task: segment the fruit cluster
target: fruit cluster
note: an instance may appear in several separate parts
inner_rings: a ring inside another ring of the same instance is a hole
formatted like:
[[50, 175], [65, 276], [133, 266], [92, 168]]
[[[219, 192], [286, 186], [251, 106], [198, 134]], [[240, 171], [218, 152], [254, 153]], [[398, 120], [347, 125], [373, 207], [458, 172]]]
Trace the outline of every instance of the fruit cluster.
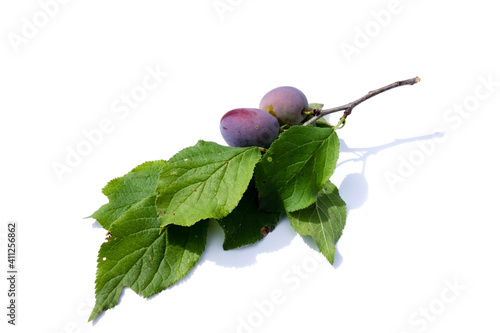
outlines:
[[288, 125], [292, 126], [300, 124], [306, 116], [304, 112], [308, 110], [308, 101], [306, 97], [299, 89], [288, 86], [283, 86], [274, 89], [265, 94], [261, 101], [258, 108], [240, 108], [229, 111], [222, 118], [220, 124], [220, 128], [222, 136], [229, 146], [236, 147], [246, 147], [257, 146], [266, 148], [279, 137], [280, 126]]
[[[101, 313], [117, 305], [124, 286], [145, 297], [150, 297], [173, 285], [188, 273], [200, 259], [206, 246], [210, 221], [218, 223], [224, 232], [223, 250], [229, 250], [257, 243], [275, 228], [285, 212], [290, 224], [299, 235], [312, 237], [319, 250], [333, 266], [335, 258], [336, 244], [342, 235], [347, 216], [346, 204], [330, 179], [335, 169], [339, 155], [340, 142], [336, 131], [343, 126], [352, 109], [369, 98], [396, 87], [418, 83], [420, 79], [416, 77], [379, 88], [352, 102], [335, 108], [323, 109], [323, 103], [309, 103], [301, 91], [292, 87], [279, 87], [268, 92], [262, 99], [258, 108], [242, 108], [229, 111], [221, 119], [220, 130], [229, 147], [200, 139], [196, 145], [184, 148], [167, 160], [145, 162], [121, 177], [112, 179], [102, 191], [110, 200], [91, 215], [108, 233], [99, 251], [95, 284], [96, 302], [89, 319], [94, 320]], [[337, 111], [345, 111], [336, 126], [331, 125], [323, 117]]]

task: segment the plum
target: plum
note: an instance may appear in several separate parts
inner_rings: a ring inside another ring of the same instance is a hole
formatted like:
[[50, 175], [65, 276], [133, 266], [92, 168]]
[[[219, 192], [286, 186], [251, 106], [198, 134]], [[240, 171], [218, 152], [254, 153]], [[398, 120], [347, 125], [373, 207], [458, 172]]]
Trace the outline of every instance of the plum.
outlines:
[[229, 146], [236, 147], [244, 147], [257, 146], [267, 148], [279, 135], [279, 123], [277, 119], [264, 110], [252, 108], [240, 108], [229, 111], [221, 118], [220, 125], [221, 134]]
[[279, 121], [280, 125], [297, 125], [306, 117], [302, 112], [308, 109], [308, 101], [306, 97], [299, 89], [288, 86], [283, 86], [274, 89], [265, 94], [260, 103], [259, 108], [264, 110], [276, 117]]

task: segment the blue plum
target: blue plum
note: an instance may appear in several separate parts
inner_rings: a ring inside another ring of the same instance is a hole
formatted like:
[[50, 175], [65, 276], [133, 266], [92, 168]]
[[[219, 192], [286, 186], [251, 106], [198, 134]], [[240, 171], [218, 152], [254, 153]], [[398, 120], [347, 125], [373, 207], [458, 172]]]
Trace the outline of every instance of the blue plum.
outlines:
[[248, 147], [252, 146], [267, 147], [279, 136], [279, 123], [277, 119], [264, 110], [251, 108], [239, 108], [227, 112], [222, 118], [220, 122], [220, 128], [222, 136], [229, 146], [236, 147]]
[[274, 89], [265, 94], [260, 103], [259, 108], [264, 110], [276, 117], [279, 121], [280, 125], [298, 125], [305, 117], [303, 111], [308, 109], [308, 101], [306, 97], [299, 89], [288, 86], [283, 86]]

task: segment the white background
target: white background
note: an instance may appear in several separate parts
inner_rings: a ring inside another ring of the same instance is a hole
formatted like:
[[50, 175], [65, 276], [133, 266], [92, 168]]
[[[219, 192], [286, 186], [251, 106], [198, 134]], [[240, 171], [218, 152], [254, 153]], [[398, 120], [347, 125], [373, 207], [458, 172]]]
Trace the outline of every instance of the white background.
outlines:
[[[32, 1], [3, 1], [0, 5], [0, 41], [1, 252], [6, 253], [6, 222], [18, 221], [18, 327], [6, 325], [7, 284], [3, 277], [0, 292], [2, 331], [49, 332], [171, 331], [176, 332], [408, 332], [499, 332], [500, 302], [498, 190], [498, 162], [500, 87], [498, 32], [500, 28], [497, 9], [492, 1], [314, 1], [221, 0], [227, 11], [215, 10], [214, 1]], [[217, 226], [210, 226], [207, 250], [194, 270], [177, 285], [147, 300], [126, 289], [119, 305], [90, 323], [86, 322], [92, 308], [97, 252], [107, 233], [87, 217], [108, 199], [99, 191], [111, 179], [119, 177], [146, 160], [166, 159], [200, 139], [224, 143], [219, 132], [219, 119], [226, 111], [239, 107], [256, 107], [265, 92], [279, 85], [295, 85], [307, 95], [310, 102], [320, 102], [332, 107], [354, 100], [371, 89], [419, 75], [422, 83], [389, 91], [357, 107], [339, 134], [344, 142], [338, 167], [332, 179], [340, 188], [349, 210], [347, 225], [339, 244], [334, 268], [319, 256], [310, 241], [296, 235], [286, 219], [260, 244], [231, 252], [222, 251], [223, 234]], [[169, 73], [132, 108], [123, 108], [122, 97], [138, 91], [149, 69]], [[113, 126], [88, 150], [85, 133], [95, 131], [106, 118]], [[88, 153], [58, 176], [53, 165], [66, 164], [69, 152], [79, 148]], [[275, 293], [282, 295], [279, 304], [268, 305]], [[6, 271], [6, 254], [0, 254], [2, 270]]]

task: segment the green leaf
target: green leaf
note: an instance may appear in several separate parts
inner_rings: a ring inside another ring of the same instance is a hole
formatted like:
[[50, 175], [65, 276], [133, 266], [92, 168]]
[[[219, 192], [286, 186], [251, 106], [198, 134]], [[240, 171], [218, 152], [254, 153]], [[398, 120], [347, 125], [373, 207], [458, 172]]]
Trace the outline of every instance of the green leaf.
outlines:
[[323, 187], [333, 173], [339, 153], [339, 140], [333, 128], [326, 128], [310, 126], [294, 126], [285, 132], [274, 142], [258, 164], [255, 171], [256, 186], [259, 192], [259, 197], [261, 208], [267, 211], [283, 211], [292, 212], [309, 206], [316, 201], [317, 194]]
[[99, 251], [96, 284], [96, 303], [88, 321], [95, 319], [100, 313], [117, 305], [123, 288], [128, 287], [145, 297], [149, 297], [167, 288], [186, 275], [189, 271], [198, 261], [205, 247], [207, 233], [208, 221], [201, 222], [192, 227], [170, 226], [162, 231], [161, 224], [156, 214], [154, 195], [150, 195], [147, 199], [143, 200], [128, 211], [112, 225], [107, 242], [103, 243]]
[[123, 177], [114, 179], [105, 186], [102, 191], [109, 199], [109, 203], [102, 206], [94, 213], [90, 217], [95, 219], [108, 231], [112, 224], [136, 205], [140, 205], [142, 201], [147, 199], [150, 195], [154, 193], [159, 174], [166, 161], [160, 160], [158, 161], [146, 162], [138, 166]]
[[237, 205], [251, 180], [256, 163], [261, 159], [261, 153], [258, 147], [240, 148], [222, 146], [212, 142], [199, 141], [195, 146], [184, 149], [175, 155], [168, 161], [160, 174], [156, 190], [157, 194], [156, 205], [162, 226], [173, 224], [185, 226], [190, 226], [201, 220], [210, 218], [221, 219], [231, 212]]
[[332, 128], [335, 126], [328, 122], [328, 120], [324, 117], [323, 117], [319, 119], [312, 124], [313, 125], [317, 127], [323, 127]]
[[224, 251], [256, 243], [262, 239], [275, 228], [280, 218], [280, 213], [266, 212], [259, 210], [258, 193], [252, 181], [238, 205], [229, 215], [218, 221], [219, 224], [224, 231], [225, 235], [223, 246]]
[[310, 103], [309, 105], [309, 109], [311, 110], [316, 109], [321, 110], [324, 106], [324, 104], [318, 103]]
[[335, 245], [341, 236], [346, 222], [346, 204], [341, 198], [335, 185], [328, 181], [323, 189], [321, 190], [315, 203], [309, 207], [292, 213], [288, 213], [289, 219], [292, 226], [297, 233], [301, 235], [310, 235], [317, 245], [320, 251], [328, 260], [333, 265], [336, 248]]

